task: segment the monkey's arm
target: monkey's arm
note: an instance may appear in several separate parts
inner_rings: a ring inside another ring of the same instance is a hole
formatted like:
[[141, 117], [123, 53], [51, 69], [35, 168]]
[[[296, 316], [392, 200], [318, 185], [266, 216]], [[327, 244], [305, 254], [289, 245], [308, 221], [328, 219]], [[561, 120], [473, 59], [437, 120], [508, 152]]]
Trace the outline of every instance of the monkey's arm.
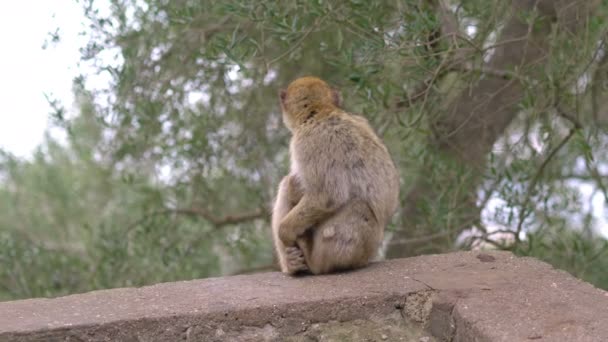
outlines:
[[279, 226], [279, 237], [286, 246], [294, 246], [297, 238], [303, 235], [307, 230], [334, 213], [337, 209], [335, 203], [325, 195], [319, 194], [313, 195], [305, 193], [296, 206], [284, 217]]
[[286, 199], [288, 200], [292, 207], [293, 207], [302, 199], [303, 195], [303, 190], [296, 176], [291, 174], [286, 176], [284, 182]]

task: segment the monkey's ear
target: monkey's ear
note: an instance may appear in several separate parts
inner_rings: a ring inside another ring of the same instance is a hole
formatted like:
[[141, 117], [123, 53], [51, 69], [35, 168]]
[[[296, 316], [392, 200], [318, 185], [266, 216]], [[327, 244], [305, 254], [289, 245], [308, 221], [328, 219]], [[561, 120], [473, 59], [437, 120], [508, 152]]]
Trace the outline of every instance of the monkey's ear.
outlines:
[[287, 94], [286, 90], [282, 89], [279, 92], [279, 97], [282, 104], [284, 104], [284, 103], [286, 99]]
[[342, 98], [340, 92], [335, 88], [331, 88], [332, 95], [333, 99], [333, 104], [337, 107], [341, 107], [342, 102]]

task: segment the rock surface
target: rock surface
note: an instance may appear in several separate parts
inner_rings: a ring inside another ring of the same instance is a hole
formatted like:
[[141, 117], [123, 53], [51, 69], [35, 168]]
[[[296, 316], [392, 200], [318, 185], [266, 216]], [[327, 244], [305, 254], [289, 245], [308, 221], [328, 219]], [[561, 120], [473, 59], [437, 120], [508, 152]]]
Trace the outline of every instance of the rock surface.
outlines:
[[277, 273], [267, 273], [160, 284], [139, 288], [112, 289], [51, 299], [32, 299], [0, 303], [0, 341], [331, 341], [341, 341], [352, 331], [352, 340], [383, 341], [608, 341], [608, 292], [598, 289], [544, 263], [530, 258], [518, 258], [507, 252], [460, 252], [378, 262], [358, 271], [331, 275], [293, 278]]

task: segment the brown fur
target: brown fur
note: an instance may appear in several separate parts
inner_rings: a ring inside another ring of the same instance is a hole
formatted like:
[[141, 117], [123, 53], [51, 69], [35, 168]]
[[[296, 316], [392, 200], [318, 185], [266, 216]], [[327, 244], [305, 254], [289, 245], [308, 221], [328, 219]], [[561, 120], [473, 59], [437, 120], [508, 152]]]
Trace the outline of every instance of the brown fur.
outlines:
[[376, 254], [383, 237], [384, 228], [397, 208], [399, 187], [398, 173], [385, 146], [363, 117], [347, 113], [339, 108], [339, 95], [321, 79], [313, 77], [304, 77], [294, 81], [280, 95], [284, 121], [292, 133], [290, 148], [291, 171], [281, 182], [273, 210], [272, 225], [274, 241], [282, 271], [289, 274], [305, 271], [317, 274], [365, 266]]

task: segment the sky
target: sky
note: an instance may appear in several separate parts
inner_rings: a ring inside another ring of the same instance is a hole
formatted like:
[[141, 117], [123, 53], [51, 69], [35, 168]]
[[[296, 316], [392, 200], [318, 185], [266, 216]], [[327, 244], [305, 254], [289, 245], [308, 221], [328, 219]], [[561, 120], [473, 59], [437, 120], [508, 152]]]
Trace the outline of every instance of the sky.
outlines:
[[[42, 1], [0, 1], [0, 38], [3, 48], [0, 57], [0, 97], [2, 104], [0, 115], [0, 147], [7, 150], [20, 157], [27, 157], [42, 141], [47, 124], [50, 108], [45, 98], [45, 93], [58, 99], [69, 107], [73, 100], [71, 89], [73, 78], [78, 75], [79, 47], [86, 43], [86, 38], [77, 34], [84, 29], [84, 18], [80, 5], [73, 0], [46, 0]], [[49, 39], [49, 33], [60, 27], [61, 42], [57, 44], [50, 44], [46, 50], [42, 49], [44, 42]]]

